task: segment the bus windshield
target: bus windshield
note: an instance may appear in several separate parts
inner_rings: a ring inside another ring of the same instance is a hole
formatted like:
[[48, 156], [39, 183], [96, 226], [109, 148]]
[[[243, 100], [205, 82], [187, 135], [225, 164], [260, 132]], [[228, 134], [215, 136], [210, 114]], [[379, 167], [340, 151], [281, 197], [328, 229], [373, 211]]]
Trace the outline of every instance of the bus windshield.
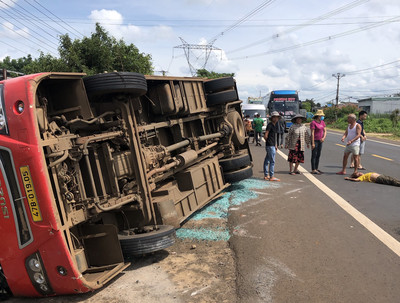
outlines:
[[279, 113], [283, 113], [287, 117], [292, 117], [299, 113], [300, 104], [297, 91], [293, 90], [280, 90], [274, 91], [270, 93], [270, 99], [269, 97], [268, 108], [270, 114], [274, 111], [278, 111]]
[[247, 110], [243, 110], [243, 115], [245, 116], [249, 115], [251, 119], [252, 118], [253, 118], [256, 113], [260, 114], [261, 119], [262, 118], [266, 118], [266, 114], [265, 110], [253, 110], [245, 109]]

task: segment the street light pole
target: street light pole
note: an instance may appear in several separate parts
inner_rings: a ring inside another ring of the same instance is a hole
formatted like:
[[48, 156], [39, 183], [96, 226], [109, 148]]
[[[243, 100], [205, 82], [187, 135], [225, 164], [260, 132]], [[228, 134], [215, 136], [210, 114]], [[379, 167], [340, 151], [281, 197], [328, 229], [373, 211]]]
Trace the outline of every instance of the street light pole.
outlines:
[[345, 74], [337, 73], [338, 74], [333, 74], [331, 75], [337, 79], [337, 84], [336, 99], [336, 103], [335, 118], [337, 121], [337, 113], [339, 98], [339, 87], [340, 79], [345, 76]]

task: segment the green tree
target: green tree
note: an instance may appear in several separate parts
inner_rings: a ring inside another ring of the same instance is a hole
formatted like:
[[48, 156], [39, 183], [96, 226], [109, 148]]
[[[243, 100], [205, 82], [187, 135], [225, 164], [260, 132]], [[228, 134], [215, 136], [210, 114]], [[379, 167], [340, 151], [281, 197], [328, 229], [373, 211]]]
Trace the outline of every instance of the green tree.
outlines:
[[400, 109], [395, 109], [395, 111], [394, 109], [390, 115], [390, 119], [392, 122], [393, 127], [397, 127], [398, 125], [399, 120], [400, 122]]
[[134, 44], [127, 44], [122, 40], [117, 40], [113, 37], [102, 27], [96, 22], [95, 32], [89, 37], [85, 37], [80, 40], [79, 39], [71, 40], [68, 34], [60, 36], [59, 58], [53, 56], [49, 54], [40, 53], [39, 57], [33, 60], [31, 56], [15, 59], [7, 57], [0, 63], [0, 67], [11, 69], [28, 74], [31, 73], [51, 71], [54, 72], [84, 72], [90, 75], [100, 73], [107, 71], [125, 71], [149, 74], [153, 74], [152, 59], [149, 54], [141, 53]]
[[146, 74], [153, 74], [153, 69], [150, 55], [142, 53], [139, 50], [134, 44], [126, 44], [123, 39], [117, 40], [113, 37], [98, 23], [96, 23], [95, 32], [89, 37], [85, 37], [81, 40], [76, 39], [73, 42], [67, 34], [60, 37], [60, 46], [59, 48], [60, 58], [65, 61], [70, 71], [82, 71], [90, 75], [114, 70], [136, 72]]
[[34, 59], [30, 63], [23, 67], [22, 72], [26, 74], [30, 74], [47, 71], [51, 72], [66, 71], [70, 71], [64, 61], [49, 54], [45, 54], [41, 52], [38, 58]]
[[308, 112], [311, 112], [312, 108], [312, 106], [310, 102], [308, 101], [303, 101], [301, 104], [302, 109], [304, 109]]
[[220, 78], [225, 77], [233, 77], [236, 75], [233, 73], [218, 73], [211, 71], [209, 71], [205, 69], [198, 69], [197, 72], [196, 76], [199, 77], [207, 78], [212, 79]]
[[24, 67], [30, 64], [33, 60], [30, 54], [26, 57], [24, 57], [16, 59], [11, 59], [11, 57], [10, 56], [6, 56], [0, 63], [0, 68], [4, 68], [8, 70], [20, 72], [24, 69]]

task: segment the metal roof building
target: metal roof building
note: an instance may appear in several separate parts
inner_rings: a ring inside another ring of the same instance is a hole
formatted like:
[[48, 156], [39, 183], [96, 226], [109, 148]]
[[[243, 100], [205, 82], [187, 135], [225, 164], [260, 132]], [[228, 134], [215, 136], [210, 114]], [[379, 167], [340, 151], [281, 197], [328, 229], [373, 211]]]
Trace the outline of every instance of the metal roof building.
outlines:
[[362, 99], [357, 100], [359, 108], [368, 112], [368, 113], [377, 114], [390, 113], [394, 110], [396, 109], [400, 109], [400, 97], [372, 97], [368, 98]]

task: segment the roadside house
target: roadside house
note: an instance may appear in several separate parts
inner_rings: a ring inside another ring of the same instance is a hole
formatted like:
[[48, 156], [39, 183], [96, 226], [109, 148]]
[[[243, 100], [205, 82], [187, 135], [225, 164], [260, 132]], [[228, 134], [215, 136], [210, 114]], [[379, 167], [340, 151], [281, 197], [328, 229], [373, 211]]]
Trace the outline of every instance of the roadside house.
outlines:
[[379, 114], [390, 113], [394, 110], [396, 109], [400, 109], [400, 97], [369, 97], [371, 98], [360, 99], [359, 98], [358, 103], [360, 110], [364, 110], [371, 114]]

